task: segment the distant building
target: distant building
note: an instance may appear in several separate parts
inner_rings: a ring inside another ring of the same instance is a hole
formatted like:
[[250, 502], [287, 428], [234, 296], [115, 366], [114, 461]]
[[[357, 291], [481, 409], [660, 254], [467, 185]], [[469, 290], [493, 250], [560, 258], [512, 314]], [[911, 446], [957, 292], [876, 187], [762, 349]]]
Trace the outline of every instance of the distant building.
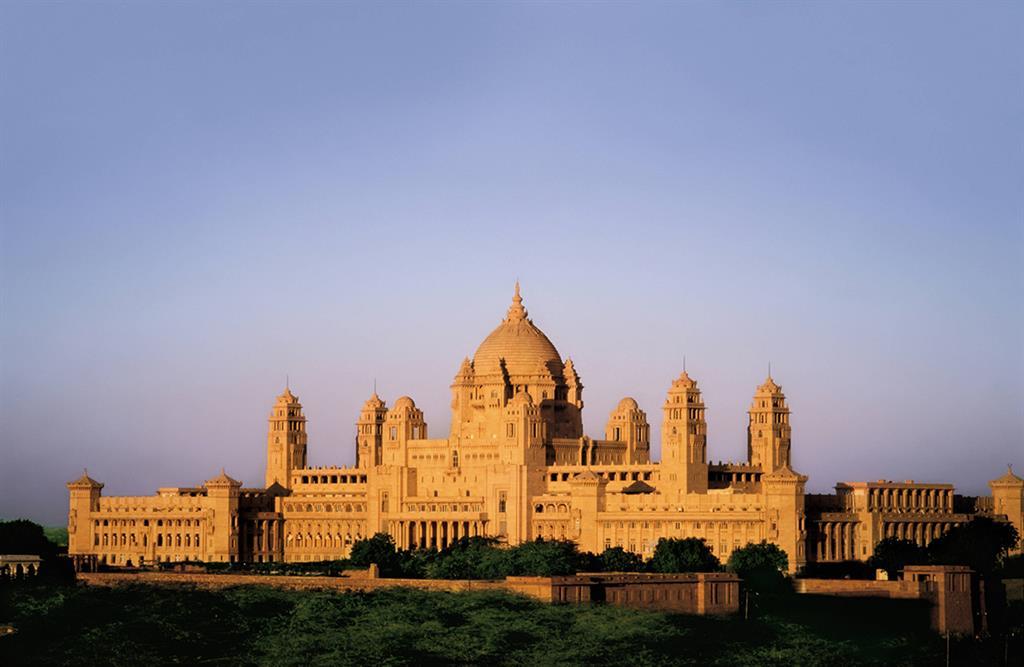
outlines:
[[768, 540], [785, 550], [794, 571], [807, 562], [866, 558], [880, 539], [894, 534], [923, 542], [980, 513], [1004, 518], [1021, 530], [1024, 481], [1010, 473], [992, 482], [993, 498], [955, 498], [952, 485], [879, 482], [838, 484], [835, 496], [804, 496], [806, 477], [792, 470], [790, 411], [781, 388], [770, 375], [755, 391], [749, 414], [747, 463], [711, 464], [707, 460], [705, 405], [696, 381], [684, 371], [670, 385], [662, 410], [662, 461], [651, 462], [648, 417], [632, 398], [623, 398], [609, 417], [603, 439], [592, 439], [582, 432], [583, 385], [571, 359], [563, 359], [546, 335], [528, 317], [516, 284], [514, 299], [503, 321], [460, 366], [451, 387], [452, 426], [447, 437], [430, 439], [424, 415], [410, 397], [399, 397], [390, 408], [375, 394], [364, 404], [356, 423], [356, 466], [308, 468], [306, 422], [299, 399], [287, 388], [277, 399], [269, 415], [265, 485], [247, 489], [223, 472], [196, 488], [160, 488], [154, 496], [103, 497], [103, 485], [85, 475], [70, 484], [69, 553], [84, 569], [98, 562], [119, 565], [188, 560], [232, 562], [310, 561], [343, 558], [356, 540], [379, 532], [389, 532], [401, 548], [443, 547], [464, 536], [486, 535], [513, 545], [538, 538], [574, 540], [584, 550], [598, 552], [615, 545], [649, 558], [660, 538], [702, 537], [722, 560], [747, 543]]

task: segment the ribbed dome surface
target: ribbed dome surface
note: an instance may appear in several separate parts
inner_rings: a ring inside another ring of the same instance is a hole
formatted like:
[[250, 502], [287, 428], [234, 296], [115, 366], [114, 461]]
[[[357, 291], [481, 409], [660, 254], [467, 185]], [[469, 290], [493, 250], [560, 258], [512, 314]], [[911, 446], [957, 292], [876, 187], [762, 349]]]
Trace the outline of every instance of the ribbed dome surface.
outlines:
[[546, 335], [529, 320], [521, 299], [517, 282], [513, 305], [509, 309], [507, 316], [497, 328], [489, 334], [477, 349], [473, 359], [474, 369], [477, 373], [495, 372], [502, 359], [510, 376], [542, 374], [561, 374], [562, 362], [559, 353]]

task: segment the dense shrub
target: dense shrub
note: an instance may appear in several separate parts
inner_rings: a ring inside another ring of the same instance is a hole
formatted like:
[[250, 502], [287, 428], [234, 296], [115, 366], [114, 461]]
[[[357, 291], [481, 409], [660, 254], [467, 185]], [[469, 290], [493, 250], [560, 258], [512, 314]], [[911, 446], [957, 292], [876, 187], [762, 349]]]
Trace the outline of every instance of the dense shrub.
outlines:
[[668, 538], [662, 538], [657, 545], [653, 556], [649, 563], [650, 571], [664, 573], [705, 572], [719, 571], [721, 567], [720, 562], [703, 539], [697, 538], [686, 538], [682, 539]]

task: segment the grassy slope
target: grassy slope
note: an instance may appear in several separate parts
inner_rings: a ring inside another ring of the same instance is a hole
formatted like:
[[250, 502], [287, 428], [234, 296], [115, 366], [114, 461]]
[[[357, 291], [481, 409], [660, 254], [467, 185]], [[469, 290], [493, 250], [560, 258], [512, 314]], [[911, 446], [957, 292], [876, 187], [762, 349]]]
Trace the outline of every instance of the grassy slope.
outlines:
[[86, 587], [59, 589], [20, 585], [0, 591], [0, 619], [14, 620], [20, 633], [0, 640], [0, 664], [141, 664], [374, 665], [481, 664], [578, 665], [737, 664], [756, 665], [919, 664], [942, 662], [942, 642], [919, 627], [906, 628], [906, 618], [921, 615], [921, 608], [884, 601], [794, 597], [755, 620], [701, 618], [630, 610], [607, 606], [550, 606], [511, 595], [492, 593], [432, 593], [395, 588], [371, 594], [301, 593], [258, 587], [241, 587], [218, 592], [143, 586], [108, 589]]

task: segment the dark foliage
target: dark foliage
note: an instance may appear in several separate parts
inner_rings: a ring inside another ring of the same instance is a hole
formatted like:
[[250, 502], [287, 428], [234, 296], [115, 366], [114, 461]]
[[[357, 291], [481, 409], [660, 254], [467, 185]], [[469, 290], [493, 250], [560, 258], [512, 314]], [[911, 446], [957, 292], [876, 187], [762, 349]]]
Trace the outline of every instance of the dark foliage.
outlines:
[[697, 538], [674, 539], [670, 538], [662, 538], [656, 546], [654, 554], [649, 563], [650, 571], [664, 573], [705, 572], [719, 571], [721, 567], [720, 561], [712, 552], [704, 540]]
[[630, 552], [619, 546], [606, 548], [597, 558], [597, 566], [594, 570], [608, 572], [642, 572], [646, 567], [644, 560], [637, 554]]
[[842, 561], [838, 562], [825, 562], [807, 563], [800, 576], [811, 578], [842, 579], [852, 579], [867, 580], [875, 578], [875, 568], [862, 561]]
[[[857, 600], [798, 595], [768, 607], [751, 621], [673, 615], [609, 606], [549, 605], [501, 593], [432, 593], [400, 588], [365, 594], [278, 590], [252, 585], [212, 592], [185, 587], [127, 586], [122, 588], [11, 586], [4, 620], [13, 623], [19, 632], [0, 639], [0, 665], [262, 665], [311, 667], [319, 665], [554, 665], [570, 667], [578, 665], [942, 665], [945, 641], [927, 631], [927, 610], [915, 601]], [[1003, 664], [1004, 642], [953, 641], [952, 664]], [[1020, 638], [1008, 644], [1009, 664], [1020, 664]]]
[[1020, 539], [1012, 524], [983, 517], [975, 517], [972, 521], [955, 527], [929, 544], [928, 549], [928, 560], [934, 564], [947, 564], [966, 565], [983, 576], [988, 576], [995, 572], [1010, 549], [1014, 548]]
[[1024, 555], [1006, 556], [1002, 561], [998, 575], [1005, 579], [1024, 579]]
[[913, 541], [890, 537], [882, 540], [876, 545], [873, 554], [868, 561], [868, 565], [874, 569], [883, 569], [887, 571], [891, 580], [898, 577], [899, 571], [908, 565], [920, 565], [928, 562], [928, 552], [926, 548], [920, 546]]
[[726, 567], [740, 576], [751, 590], [763, 593], [782, 593], [788, 589], [788, 580], [785, 573], [788, 568], [788, 557], [785, 551], [774, 544], [763, 541], [758, 544], [749, 544], [742, 548], [732, 551]]
[[31, 521], [19, 519], [10, 521], [0, 521], [0, 553], [6, 554], [39, 555], [42, 559], [39, 576], [56, 583], [68, 584], [74, 582], [75, 576], [72, 564], [60, 554], [60, 548], [48, 538], [43, 527]]
[[20, 519], [9, 521], [0, 521], [0, 553], [13, 554], [39, 555], [45, 559], [55, 557], [57, 553], [57, 546], [47, 538], [42, 526], [27, 520]]

